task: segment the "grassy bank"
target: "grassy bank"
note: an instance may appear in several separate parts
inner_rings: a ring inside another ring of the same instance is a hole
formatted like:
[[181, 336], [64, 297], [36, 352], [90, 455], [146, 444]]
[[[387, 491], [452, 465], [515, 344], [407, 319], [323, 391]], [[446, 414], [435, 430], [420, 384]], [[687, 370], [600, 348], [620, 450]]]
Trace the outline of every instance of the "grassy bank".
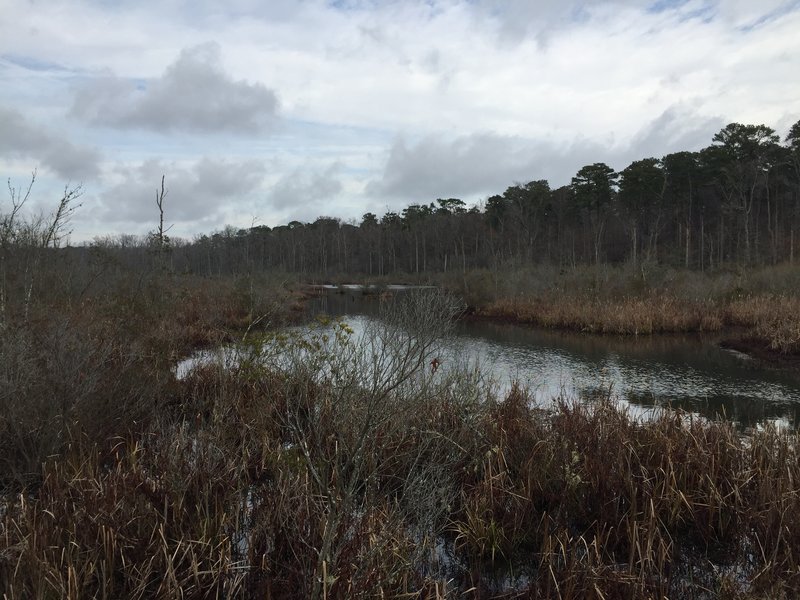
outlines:
[[[93, 364], [97, 389], [84, 395], [81, 376], [62, 377], [59, 394], [39, 389], [42, 398], [76, 398], [73, 409], [31, 427], [23, 421], [40, 409], [27, 406], [35, 390], [4, 421], [2, 459], [28, 474], [25, 479], [5, 477], [0, 538], [0, 585], [7, 598], [141, 598], [162, 597], [373, 598], [792, 598], [800, 591], [800, 495], [800, 438], [768, 428], [745, 438], [725, 423], [711, 423], [668, 412], [638, 423], [603, 397], [580, 404], [562, 399], [548, 413], [531, 408], [525, 390], [515, 389], [499, 399], [470, 368], [432, 374], [427, 365], [458, 306], [450, 298], [430, 294], [393, 305], [362, 343], [354, 343], [346, 327], [334, 324], [308, 336], [267, 332], [240, 347], [235, 364], [198, 366], [184, 380], [174, 380], [169, 369], [116, 347], [117, 357]], [[12, 433], [48, 432], [59, 422], [57, 444], [38, 449], [37, 459], [19, 462], [24, 440], [12, 440]], [[99, 343], [89, 331], [84, 344]], [[112, 370], [121, 382], [111, 389]]]
[[761, 358], [776, 359], [800, 355], [800, 267], [785, 265], [769, 268], [702, 273], [655, 267], [646, 270], [627, 267], [588, 267], [566, 270], [544, 267], [493, 272], [472, 272], [447, 276], [439, 279], [444, 285], [463, 294], [470, 304], [472, 317], [505, 320], [516, 323], [601, 334], [634, 335], [687, 332], [718, 332], [735, 347], [759, 350]]
[[[477, 270], [434, 274], [422, 277], [410, 274], [369, 278], [363, 281], [380, 287], [395, 283], [438, 285], [453, 291], [465, 299], [468, 305], [467, 317], [502, 320], [518, 324], [599, 334], [626, 335], [647, 335], [663, 333], [719, 333], [729, 346], [757, 352], [762, 359], [779, 361], [800, 355], [800, 267], [786, 265], [748, 269], [721, 270], [707, 273], [673, 269], [656, 265], [634, 269], [629, 266], [585, 266], [567, 269], [535, 265], [527, 268], [500, 268], [494, 271]], [[352, 276], [340, 275], [324, 280], [335, 283], [353, 283]]]

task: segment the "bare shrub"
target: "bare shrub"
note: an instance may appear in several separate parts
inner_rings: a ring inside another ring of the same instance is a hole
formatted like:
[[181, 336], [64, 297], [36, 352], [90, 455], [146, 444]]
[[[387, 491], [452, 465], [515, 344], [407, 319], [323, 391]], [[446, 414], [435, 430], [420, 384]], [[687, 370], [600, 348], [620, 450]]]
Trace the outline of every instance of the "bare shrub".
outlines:
[[53, 321], [34, 330], [23, 328], [8, 329], [0, 341], [0, 460], [4, 484], [14, 487], [34, 483], [41, 477], [41, 468], [46, 459], [62, 453], [69, 445], [85, 439], [94, 444], [106, 445], [111, 438], [141, 429], [153, 413], [155, 396], [164, 391], [165, 378], [159, 383], [151, 367], [133, 346], [121, 345], [111, 331], [89, 327], [64, 318], [54, 317]]
[[[373, 538], [360, 536], [365, 520], [372, 522], [377, 498], [388, 498], [380, 509], [385, 523], [405, 523], [385, 530], [386, 539], [397, 543], [414, 533], [409, 527], [411, 515], [429, 537], [444, 524], [454, 483], [448, 472], [464, 449], [421, 419], [442, 390], [434, 384], [429, 365], [460, 306], [451, 296], [436, 290], [405, 293], [382, 308], [383, 320], [371, 324], [361, 337], [353, 339], [347, 329], [339, 326], [304, 339], [283, 340], [278, 353], [268, 349], [258, 358], [266, 369], [283, 373], [283, 389], [270, 391], [281, 398], [279, 420], [289, 452], [301, 459], [307, 477], [303, 518], [283, 519], [282, 527], [294, 522], [297, 536], [304, 521], [319, 524], [302, 535], [313, 550], [304, 560], [314, 562], [309, 595], [340, 597], [345, 585], [355, 586], [364, 593], [375, 593], [378, 588], [364, 587], [375, 576], [360, 570], [350, 571], [354, 552], [370, 565], [368, 557], [378, 551], [382, 585], [403, 573], [412, 576], [414, 560], [396, 562], [394, 575], [384, 547], [353, 548]], [[410, 545], [421, 555], [432, 538]], [[273, 541], [284, 536], [273, 528]], [[301, 481], [290, 478], [295, 486]]]

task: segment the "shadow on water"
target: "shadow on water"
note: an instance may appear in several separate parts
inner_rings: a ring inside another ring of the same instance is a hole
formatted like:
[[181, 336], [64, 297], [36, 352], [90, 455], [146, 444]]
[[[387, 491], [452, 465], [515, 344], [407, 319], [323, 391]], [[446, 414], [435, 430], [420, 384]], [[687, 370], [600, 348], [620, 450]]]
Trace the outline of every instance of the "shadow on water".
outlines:
[[[769, 422], [795, 429], [800, 425], [800, 379], [796, 374], [762, 368], [756, 363], [718, 346], [713, 338], [696, 335], [677, 335], [633, 337], [598, 336], [547, 330], [489, 322], [459, 322], [443, 361], [443, 368], [449, 361], [473, 360], [488, 369], [502, 391], [515, 381], [527, 386], [538, 403], [546, 404], [559, 397], [583, 397], [601, 390], [610, 390], [614, 397], [626, 402], [634, 413], [646, 413], [660, 407], [669, 406], [714, 419], [723, 417], [733, 420], [742, 427], [753, 427]], [[325, 293], [312, 301], [309, 310], [346, 319], [359, 330], [368, 320], [377, 318], [380, 304], [376, 297], [366, 297], [357, 289]]]

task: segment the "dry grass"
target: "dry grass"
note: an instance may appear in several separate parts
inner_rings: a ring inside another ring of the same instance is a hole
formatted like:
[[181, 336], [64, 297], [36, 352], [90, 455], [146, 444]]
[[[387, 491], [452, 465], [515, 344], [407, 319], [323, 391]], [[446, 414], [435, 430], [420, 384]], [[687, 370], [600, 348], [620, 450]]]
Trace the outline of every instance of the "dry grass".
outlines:
[[[739, 335], [762, 341], [774, 351], [785, 354], [796, 354], [800, 349], [800, 288], [791, 286], [800, 278], [800, 269], [782, 266], [750, 272], [703, 275], [689, 272], [659, 271], [644, 278], [623, 269], [584, 269], [560, 274], [556, 271], [508, 274], [502, 279], [517, 283], [505, 283], [493, 291], [473, 292], [473, 297], [482, 298], [473, 308], [478, 317], [502, 319], [524, 324], [602, 334], [635, 335], [693, 332], [715, 332], [734, 327]], [[477, 281], [475, 273], [470, 281], [474, 287]], [[538, 282], [525, 284], [527, 278]]]
[[[528, 564], [530, 582], [518, 596], [568, 598], [694, 598], [698, 597], [787, 598], [796, 595], [800, 581], [794, 557], [800, 546], [800, 525], [789, 516], [798, 509], [797, 478], [800, 473], [798, 437], [768, 429], [743, 439], [730, 425], [690, 419], [668, 412], [650, 422], [636, 423], [605, 400], [595, 405], [561, 404], [553, 415], [543, 416], [527, 410], [524, 395], [516, 391], [490, 415], [491, 451], [487, 452], [475, 479], [464, 483], [464, 501], [454, 517], [456, 547], [479, 563], [503, 557]], [[471, 583], [481, 587], [480, 576]]]
[[[339, 388], [313, 371], [276, 369], [246, 358], [237, 367], [198, 367], [163, 401], [146, 431], [100, 445], [84, 436], [44, 463], [40, 486], [6, 494], [0, 539], [0, 580], [7, 598], [268, 597], [272, 598], [439, 597], [622, 598], [792, 598], [800, 591], [800, 493], [800, 441], [796, 435], [767, 428], [744, 437], [731, 426], [666, 412], [647, 422], [636, 422], [605, 398], [586, 403], [559, 402], [551, 412], [531, 408], [525, 390], [515, 389], [498, 401], [461, 374], [441, 383], [429, 376], [391, 399], [399, 408], [379, 411], [381, 418], [365, 428], [369, 396], [360, 388]], [[354, 436], [361, 433], [364, 453], [354, 460]], [[444, 563], [434, 547], [446, 548]]]
[[[3, 492], [0, 513], [0, 591], [6, 598], [233, 598], [462, 598], [793, 598], [800, 592], [800, 442], [795, 434], [767, 428], [744, 437], [731, 426], [666, 412], [647, 422], [636, 422], [604, 398], [585, 404], [561, 402], [548, 412], [532, 409], [525, 391], [517, 388], [498, 400], [468, 371], [431, 375], [426, 354], [435, 346], [409, 346], [390, 329], [370, 338], [387, 342], [386, 354], [377, 363], [348, 344], [346, 335], [333, 334], [332, 346], [278, 336], [267, 353], [261, 343], [243, 344], [237, 365], [198, 367], [179, 382], [170, 371], [176, 357], [194, 345], [232, 338], [231, 331], [261, 312], [279, 323], [288, 295], [258, 296], [240, 282], [183, 279], [87, 299], [77, 307], [66, 302], [47, 319], [35, 319], [7, 328], [0, 342], [0, 454]], [[700, 301], [694, 313], [679, 314], [684, 300], [642, 296], [614, 304], [610, 298], [591, 299], [592, 327], [618, 332], [631, 321], [641, 333], [704, 325]], [[792, 296], [732, 295], [719, 317], [724, 324], [780, 326], [796, 306]], [[519, 319], [550, 313], [554, 323], [577, 323], [580, 302], [553, 307], [509, 304]], [[432, 335], [435, 325], [407, 312], [421, 336]]]
[[532, 298], [516, 298], [496, 301], [478, 310], [477, 314], [486, 317], [508, 319], [516, 322], [550, 328], [561, 328], [593, 333], [632, 335], [642, 335], [658, 333], [698, 331], [705, 332], [721, 330], [724, 316], [711, 304], [702, 302], [688, 302], [666, 295], [654, 294], [643, 297], [631, 297], [616, 299], [590, 297]]
[[734, 300], [725, 308], [726, 320], [732, 324], [750, 328], [756, 336], [767, 341], [772, 349], [788, 354], [800, 352], [800, 298], [793, 296], [766, 294]]
[[119, 443], [113, 462], [105, 464], [88, 450], [71, 452], [44, 469], [44, 483], [33, 498], [22, 492], [7, 505], [3, 528], [3, 572], [6, 598], [78, 598], [227, 597], [240, 591], [245, 574], [233, 543], [236, 532], [231, 529], [242, 512], [236, 465], [231, 464], [211, 448], [197, 446], [195, 441], [177, 435], [162, 449], [146, 449], [136, 444]]

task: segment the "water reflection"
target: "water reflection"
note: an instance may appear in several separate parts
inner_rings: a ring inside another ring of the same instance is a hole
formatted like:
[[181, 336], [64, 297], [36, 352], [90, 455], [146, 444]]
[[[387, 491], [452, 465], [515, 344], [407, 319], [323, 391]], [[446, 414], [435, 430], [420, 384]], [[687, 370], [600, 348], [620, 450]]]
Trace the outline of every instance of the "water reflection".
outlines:
[[[663, 406], [672, 406], [710, 418], [726, 417], [747, 428], [768, 422], [795, 428], [800, 424], [800, 382], [794, 374], [761, 368], [755, 363], [718, 347], [713, 339], [696, 336], [663, 336], [632, 338], [582, 335], [485, 322], [460, 323], [442, 359], [444, 368], [455, 362], [473, 361], [488, 369], [502, 390], [515, 381], [529, 388], [537, 402], [545, 404], [560, 396], [571, 398], [581, 397], [599, 389], [608, 391], [638, 413], [646, 413]], [[371, 319], [377, 318], [378, 301], [365, 299], [360, 293], [325, 294], [313, 303], [312, 310], [334, 316], [345, 316], [349, 324], [359, 333]]]

